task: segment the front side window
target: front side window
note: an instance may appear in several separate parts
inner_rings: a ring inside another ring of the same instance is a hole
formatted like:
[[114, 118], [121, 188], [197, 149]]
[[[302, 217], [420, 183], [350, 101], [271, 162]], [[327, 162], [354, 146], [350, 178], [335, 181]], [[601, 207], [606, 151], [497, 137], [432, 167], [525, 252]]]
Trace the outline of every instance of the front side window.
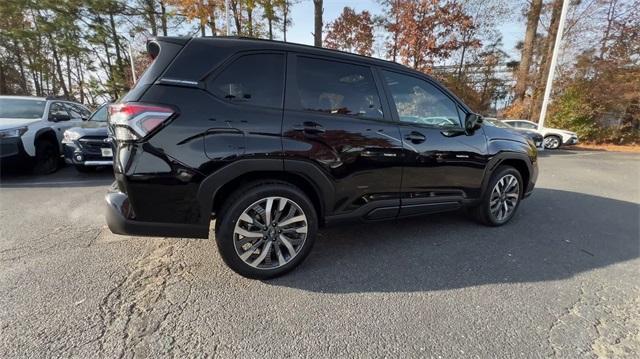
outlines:
[[209, 90], [219, 97], [231, 102], [278, 108], [282, 107], [284, 80], [284, 56], [280, 54], [254, 54], [243, 56], [237, 59], [223, 70], [224, 71], [207, 84]]
[[527, 122], [521, 122], [521, 127], [527, 129], [537, 129], [537, 125]]
[[55, 102], [50, 105], [49, 112], [49, 118], [54, 118], [65, 117], [70, 116], [66, 109], [65, 108], [62, 103], [56, 102]]
[[415, 77], [409, 76], [387, 71], [383, 71], [384, 78], [389, 88], [397, 109], [398, 115], [401, 122], [427, 125], [446, 128], [449, 127], [460, 127], [461, 124], [456, 104], [440, 90], [428, 82]]
[[383, 119], [383, 113], [380, 100], [370, 67], [304, 57], [299, 57], [297, 63], [297, 88], [300, 99], [301, 108], [308, 111], [320, 112], [332, 115], [341, 115], [377, 119]]

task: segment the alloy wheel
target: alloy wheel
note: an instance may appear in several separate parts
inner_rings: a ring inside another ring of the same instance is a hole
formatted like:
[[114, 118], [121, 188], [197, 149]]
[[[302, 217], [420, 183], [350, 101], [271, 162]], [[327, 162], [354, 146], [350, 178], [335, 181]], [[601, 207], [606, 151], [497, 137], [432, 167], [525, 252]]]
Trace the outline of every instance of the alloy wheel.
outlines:
[[560, 144], [558, 138], [554, 136], [549, 136], [551, 137], [546, 137], [544, 140], [544, 147], [550, 149], [554, 149], [558, 148]]
[[508, 174], [499, 179], [492, 191], [490, 198], [490, 210], [492, 214], [497, 220], [501, 222], [510, 217], [518, 204], [520, 187], [517, 179], [513, 174]]
[[284, 266], [296, 257], [303, 247], [307, 236], [308, 226], [307, 217], [299, 205], [290, 199], [282, 197], [267, 197], [255, 202], [243, 211], [236, 223], [233, 238], [234, 247], [239, 258], [248, 265], [258, 269], [275, 269]]

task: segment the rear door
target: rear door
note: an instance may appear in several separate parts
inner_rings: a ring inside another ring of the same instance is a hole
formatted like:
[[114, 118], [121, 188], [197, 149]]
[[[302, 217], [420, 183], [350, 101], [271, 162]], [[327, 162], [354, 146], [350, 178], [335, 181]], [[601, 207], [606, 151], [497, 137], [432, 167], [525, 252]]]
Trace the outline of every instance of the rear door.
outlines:
[[328, 203], [327, 215], [355, 212], [372, 220], [397, 216], [398, 209], [402, 162], [401, 158], [402, 143], [397, 125], [392, 119], [386, 101], [381, 101], [380, 84], [370, 66], [366, 64], [300, 54], [290, 54], [288, 61], [287, 86], [283, 127], [283, 147], [285, 154], [285, 170], [292, 161], [312, 162], [331, 181], [334, 188], [334, 203]]
[[273, 158], [280, 156], [282, 152], [281, 130], [285, 79], [285, 52], [246, 52], [238, 54], [206, 81], [206, 89], [216, 98], [212, 100], [211, 109], [214, 113], [207, 117], [208, 125], [204, 141], [206, 155], [212, 160], [226, 162], [242, 156]]
[[486, 140], [482, 128], [467, 136], [461, 131], [465, 114], [461, 106], [435, 83], [411, 74], [382, 70], [381, 75], [393, 109], [393, 115], [397, 117], [403, 143], [404, 166], [402, 182], [402, 202], [401, 215], [409, 215], [440, 211], [459, 207], [465, 198], [473, 198], [479, 196], [487, 159], [486, 152]]

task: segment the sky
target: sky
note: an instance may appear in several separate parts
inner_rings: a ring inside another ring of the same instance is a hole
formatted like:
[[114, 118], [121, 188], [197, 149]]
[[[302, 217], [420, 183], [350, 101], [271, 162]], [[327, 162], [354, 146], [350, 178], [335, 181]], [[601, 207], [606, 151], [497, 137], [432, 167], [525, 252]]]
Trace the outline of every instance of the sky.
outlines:
[[[293, 25], [290, 31], [287, 35], [287, 41], [312, 45], [313, 43], [313, 32], [314, 8], [312, 0], [304, 0], [292, 6], [292, 13]], [[338, 17], [345, 6], [353, 7], [358, 12], [367, 10], [373, 15], [382, 14], [382, 8], [378, 2], [374, 0], [353, 0], [349, 1], [329, 0], [323, 0], [324, 10], [323, 19], [325, 24], [332, 21]], [[499, 29], [503, 36], [504, 49], [514, 60], [519, 57], [518, 53], [515, 49], [517, 42], [523, 40], [526, 25], [523, 19], [508, 19]]]

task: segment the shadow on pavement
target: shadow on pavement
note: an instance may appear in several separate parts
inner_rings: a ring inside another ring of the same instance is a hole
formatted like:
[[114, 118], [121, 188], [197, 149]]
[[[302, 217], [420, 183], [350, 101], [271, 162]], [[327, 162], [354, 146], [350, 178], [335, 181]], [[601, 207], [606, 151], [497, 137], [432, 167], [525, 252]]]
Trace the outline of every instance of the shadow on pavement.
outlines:
[[313, 251], [301, 266], [286, 276], [265, 282], [271, 285], [291, 287], [316, 292], [340, 293], [429, 291], [451, 289], [495, 283], [513, 283], [558, 280], [584, 272], [637, 258], [640, 253], [640, 208], [638, 204], [579, 193], [541, 188], [536, 190], [531, 197], [523, 202], [516, 217], [510, 224], [497, 228], [480, 226], [467, 219], [463, 213], [436, 215], [384, 223], [349, 225], [321, 230]]
[[71, 166], [64, 166], [55, 172], [47, 175], [35, 175], [26, 170], [7, 170], [5, 169], [0, 172], [0, 188], [38, 188], [61, 187], [86, 187], [109, 186], [114, 180], [112, 167], [100, 167], [95, 169], [88, 173], [81, 173]]

